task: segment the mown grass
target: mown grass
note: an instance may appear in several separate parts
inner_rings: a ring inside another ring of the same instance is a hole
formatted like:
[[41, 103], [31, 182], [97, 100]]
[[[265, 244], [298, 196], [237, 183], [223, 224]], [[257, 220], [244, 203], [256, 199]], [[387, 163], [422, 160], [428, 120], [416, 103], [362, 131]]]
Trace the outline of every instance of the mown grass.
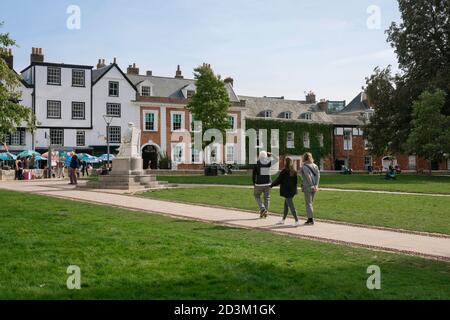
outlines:
[[[404, 195], [332, 191], [320, 191], [316, 197], [315, 206], [315, 217], [324, 219], [369, 225], [439, 233], [450, 234], [450, 197], [438, 197], [418, 195]], [[249, 188], [217, 187], [199, 187], [197, 188], [182, 188], [149, 192], [144, 195], [149, 197], [166, 200], [173, 200], [192, 203], [197, 203], [250, 210], [258, 210], [253, 196], [253, 189]], [[280, 197], [279, 190], [274, 189], [271, 194], [271, 204], [270, 211], [276, 213], [282, 213], [283, 209], [284, 199]], [[305, 212], [303, 194], [299, 193], [295, 200], [296, 207], [301, 216], [306, 216]]]
[[[401, 255], [375, 252], [367, 250], [303, 240], [254, 230], [237, 229], [197, 222], [172, 219], [167, 217], [20, 193], [0, 191], [1, 208], [0, 215], [0, 299], [448, 299], [450, 295], [450, 264]], [[380, 266], [382, 274], [382, 290], [369, 291], [366, 286], [367, 268], [370, 264]], [[81, 290], [68, 290], [66, 286], [68, 265], [78, 265], [81, 269]]]
[[[397, 180], [391, 181], [385, 180], [383, 175], [377, 175], [357, 174], [353, 175], [331, 174], [322, 174], [321, 181], [321, 187], [345, 189], [366, 190], [377, 190], [407, 192], [427, 193], [450, 194], [450, 176], [430, 176], [422, 175], [402, 174], [397, 176]], [[235, 185], [252, 185], [252, 180], [250, 175], [232, 175], [212, 177], [197, 175], [190, 176], [159, 176], [158, 179], [162, 181], [168, 181], [172, 183], [187, 184], [212, 184]]]

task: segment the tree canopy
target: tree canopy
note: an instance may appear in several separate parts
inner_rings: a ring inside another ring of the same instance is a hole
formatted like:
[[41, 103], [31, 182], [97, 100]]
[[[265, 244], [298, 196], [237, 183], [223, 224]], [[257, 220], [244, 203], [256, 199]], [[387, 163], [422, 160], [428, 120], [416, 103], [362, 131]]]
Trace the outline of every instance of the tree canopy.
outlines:
[[373, 74], [367, 80], [367, 85], [366, 89], [370, 104], [374, 106], [376, 111], [365, 131], [371, 147], [372, 153], [376, 155], [391, 154], [408, 152], [411, 148], [406, 143], [412, 129], [413, 105], [422, 92], [440, 89], [446, 93], [446, 99], [440, 112], [445, 115], [450, 115], [450, 6], [448, 0], [398, 0], [402, 19], [400, 23], [392, 23], [387, 32], [387, 40], [395, 50], [401, 72], [393, 76], [390, 67], [375, 69]]
[[441, 113], [445, 103], [446, 93], [442, 90], [437, 90], [433, 92], [426, 91], [420, 95], [418, 100], [414, 102], [411, 125], [411, 132], [406, 142], [408, 150], [412, 155], [414, 153], [430, 162], [430, 171], [432, 161], [439, 161], [445, 158], [445, 155], [450, 152], [450, 117]]
[[[193, 115], [195, 121], [202, 121], [202, 136], [208, 130], [215, 129], [221, 132], [223, 137], [225, 137], [226, 128], [227, 129], [231, 128], [228, 120], [228, 111], [230, 104], [229, 96], [224, 83], [219, 76], [215, 75], [210, 65], [205, 64], [194, 69], [194, 75], [196, 80], [196, 92], [192, 97], [191, 101], [188, 103], [187, 108]], [[203, 142], [203, 149], [212, 142], [211, 141], [209, 142]]]
[[[21, 95], [17, 90], [20, 83], [19, 77], [14, 70], [11, 70], [7, 64], [4, 58], [8, 53], [8, 48], [16, 45], [15, 40], [11, 39], [8, 33], [0, 33], [0, 142], [5, 144], [5, 139], [8, 134], [14, 132], [21, 123], [25, 121], [31, 124], [32, 122], [32, 114], [30, 108], [20, 105], [19, 102]], [[4, 24], [0, 23], [0, 27]]]

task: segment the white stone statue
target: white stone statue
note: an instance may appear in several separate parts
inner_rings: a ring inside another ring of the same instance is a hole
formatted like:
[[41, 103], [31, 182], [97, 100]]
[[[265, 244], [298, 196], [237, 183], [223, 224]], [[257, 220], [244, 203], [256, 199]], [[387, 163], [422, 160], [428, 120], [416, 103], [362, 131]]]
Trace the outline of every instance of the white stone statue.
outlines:
[[135, 127], [133, 122], [128, 122], [128, 128], [122, 137], [122, 141], [119, 149], [118, 158], [141, 158], [140, 147], [140, 140], [141, 130]]

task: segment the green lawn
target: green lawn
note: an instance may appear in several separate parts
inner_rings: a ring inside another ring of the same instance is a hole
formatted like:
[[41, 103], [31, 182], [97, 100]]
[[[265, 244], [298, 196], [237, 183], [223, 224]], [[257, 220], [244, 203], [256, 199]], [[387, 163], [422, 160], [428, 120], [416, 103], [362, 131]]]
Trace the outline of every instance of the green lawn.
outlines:
[[[160, 216], [27, 194], [0, 191], [1, 208], [0, 215], [0, 299], [374, 299], [450, 299], [450, 264], [418, 258], [303, 240], [259, 231], [230, 228], [198, 222], [178, 220]], [[366, 288], [367, 267], [371, 265], [379, 265], [382, 273], [382, 290], [372, 292]], [[66, 286], [68, 265], [78, 265], [81, 269], [82, 290], [68, 290]]]
[[[346, 189], [373, 190], [399, 191], [406, 192], [433, 193], [450, 194], [450, 176], [433, 176], [405, 174], [399, 175], [397, 181], [385, 181], [384, 176], [376, 175], [357, 174], [353, 175], [329, 174], [322, 174], [321, 181], [321, 187]], [[242, 185], [251, 185], [252, 181], [251, 176], [235, 176], [231, 175], [227, 176], [209, 177], [197, 175], [198, 176], [159, 176], [158, 179], [162, 181], [168, 181], [172, 183], [205, 184]]]
[[[415, 196], [350, 192], [320, 191], [317, 197], [315, 205], [316, 218], [370, 225], [440, 233], [450, 234], [450, 197]], [[165, 190], [145, 193], [148, 197], [194, 203], [198, 203], [252, 210], [257, 209], [253, 195], [253, 190], [249, 188], [214, 187], [206, 188], [185, 188]], [[284, 199], [279, 196], [279, 190], [275, 188], [272, 192], [271, 211], [275, 213], [282, 213]], [[301, 215], [306, 216], [304, 206], [303, 194], [300, 193], [295, 199], [296, 206]]]

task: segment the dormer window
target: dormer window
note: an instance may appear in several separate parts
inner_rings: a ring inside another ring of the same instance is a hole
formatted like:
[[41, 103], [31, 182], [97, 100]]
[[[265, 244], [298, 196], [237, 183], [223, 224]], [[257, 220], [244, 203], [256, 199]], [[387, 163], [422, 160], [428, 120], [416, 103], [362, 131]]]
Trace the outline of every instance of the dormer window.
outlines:
[[267, 118], [271, 118], [272, 116], [272, 112], [271, 110], [268, 110], [264, 111], [264, 117]]
[[141, 96], [150, 97], [151, 95], [151, 87], [149, 86], [142, 86], [141, 89]]
[[189, 99], [193, 97], [195, 93], [195, 91], [193, 90], [187, 90], [186, 97], [187, 95], [187, 99]]
[[292, 119], [292, 112], [284, 112], [284, 119], [288, 119], [288, 120]]
[[312, 113], [308, 112], [307, 113], [303, 113], [301, 116], [301, 119], [308, 120], [312, 120]]

